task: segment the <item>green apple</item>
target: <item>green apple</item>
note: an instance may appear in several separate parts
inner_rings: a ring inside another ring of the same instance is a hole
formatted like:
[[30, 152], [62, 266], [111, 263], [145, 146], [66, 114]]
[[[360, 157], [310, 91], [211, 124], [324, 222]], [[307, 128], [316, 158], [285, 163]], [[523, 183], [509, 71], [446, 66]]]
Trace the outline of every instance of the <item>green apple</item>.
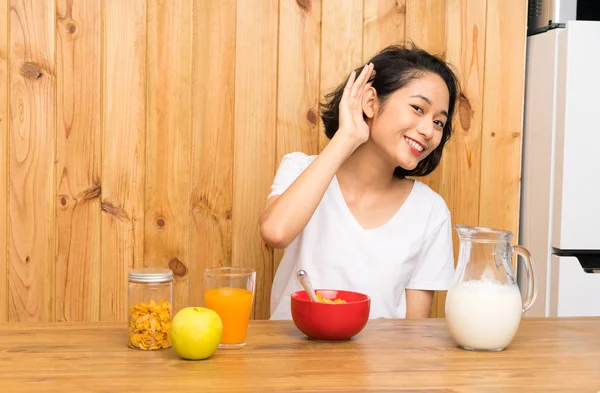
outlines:
[[221, 319], [217, 313], [213, 310], [201, 307], [188, 307], [178, 311], [171, 323], [170, 335], [172, 346], [178, 355], [184, 359], [195, 360], [206, 359], [213, 355], [217, 348], [221, 340], [223, 331], [223, 325]]

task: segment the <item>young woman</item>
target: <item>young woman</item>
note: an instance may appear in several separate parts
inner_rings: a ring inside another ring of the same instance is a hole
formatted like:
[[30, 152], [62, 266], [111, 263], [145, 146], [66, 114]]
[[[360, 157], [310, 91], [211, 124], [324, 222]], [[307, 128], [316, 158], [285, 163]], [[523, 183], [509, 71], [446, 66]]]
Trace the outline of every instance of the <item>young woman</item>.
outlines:
[[424, 183], [406, 178], [428, 175], [439, 165], [444, 146], [452, 132], [452, 120], [458, 88], [457, 78], [445, 62], [422, 50], [412, 47], [391, 46], [378, 53], [367, 65], [352, 72], [348, 80], [327, 96], [321, 115], [329, 143], [317, 157], [295, 152], [285, 156], [279, 166], [261, 220], [261, 231], [264, 241], [273, 247], [286, 249], [273, 283], [271, 298], [271, 319], [290, 319], [290, 293], [302, 289], [296, 278], [298, 269], [306, 269], [315, 289], [341, 289], [361, 292], [371, 296], [371, 318], [406, 318], [429, 317], [434, 290], [448, 290], [454, 273], [450, 214], [444, 200]]

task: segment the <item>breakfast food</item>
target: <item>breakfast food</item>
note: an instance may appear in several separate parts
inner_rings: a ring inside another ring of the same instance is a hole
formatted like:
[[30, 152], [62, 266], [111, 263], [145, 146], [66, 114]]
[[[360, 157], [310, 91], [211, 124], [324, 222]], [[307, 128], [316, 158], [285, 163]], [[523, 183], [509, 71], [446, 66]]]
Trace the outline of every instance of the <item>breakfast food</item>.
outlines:
[[139, 303], [130, 307], [129, 314], [129, 347], [145, 350], [153, 350], [171, 347], [170, 333], [171, 321], [171, 304], [167, 301], [156, 302], [152, 300], [148, 303]]
[[320, 301], [318, 302], [334, 304], [339, 304], [346, 303], [346, 301], [342, 299], [338, 298], [337, 298], [333, 300], [325, 298], [323, 298], [321, 294], [318, 291], [317, 294], [317, 299]]

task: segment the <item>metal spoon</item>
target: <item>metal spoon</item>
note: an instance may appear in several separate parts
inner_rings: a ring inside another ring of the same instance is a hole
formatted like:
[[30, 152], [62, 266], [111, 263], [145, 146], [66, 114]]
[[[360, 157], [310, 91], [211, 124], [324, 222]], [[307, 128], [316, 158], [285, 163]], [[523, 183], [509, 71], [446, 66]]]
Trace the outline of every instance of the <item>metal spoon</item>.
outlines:
[[305, 290], [308, 294], [311, 301], [315, 302], [319, 302], [319, 301], [315, 292], [312, 287], [308, 274], [305, 270], [299, 270], [297, 273], [297, 277], [300, 283]]

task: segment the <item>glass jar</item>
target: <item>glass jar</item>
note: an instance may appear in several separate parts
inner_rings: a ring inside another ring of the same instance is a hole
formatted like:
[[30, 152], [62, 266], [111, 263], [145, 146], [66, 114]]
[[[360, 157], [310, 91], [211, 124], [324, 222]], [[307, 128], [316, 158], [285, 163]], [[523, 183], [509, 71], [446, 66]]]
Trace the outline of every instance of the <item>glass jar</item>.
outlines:
[[155, 350], [167, 348], [171, 346], [170, 334], [173, 291], [173, 273], [170, 269], [154, 268], [137, 268], [129, 271], [128, 278], [128, 347], [144, 350]]

